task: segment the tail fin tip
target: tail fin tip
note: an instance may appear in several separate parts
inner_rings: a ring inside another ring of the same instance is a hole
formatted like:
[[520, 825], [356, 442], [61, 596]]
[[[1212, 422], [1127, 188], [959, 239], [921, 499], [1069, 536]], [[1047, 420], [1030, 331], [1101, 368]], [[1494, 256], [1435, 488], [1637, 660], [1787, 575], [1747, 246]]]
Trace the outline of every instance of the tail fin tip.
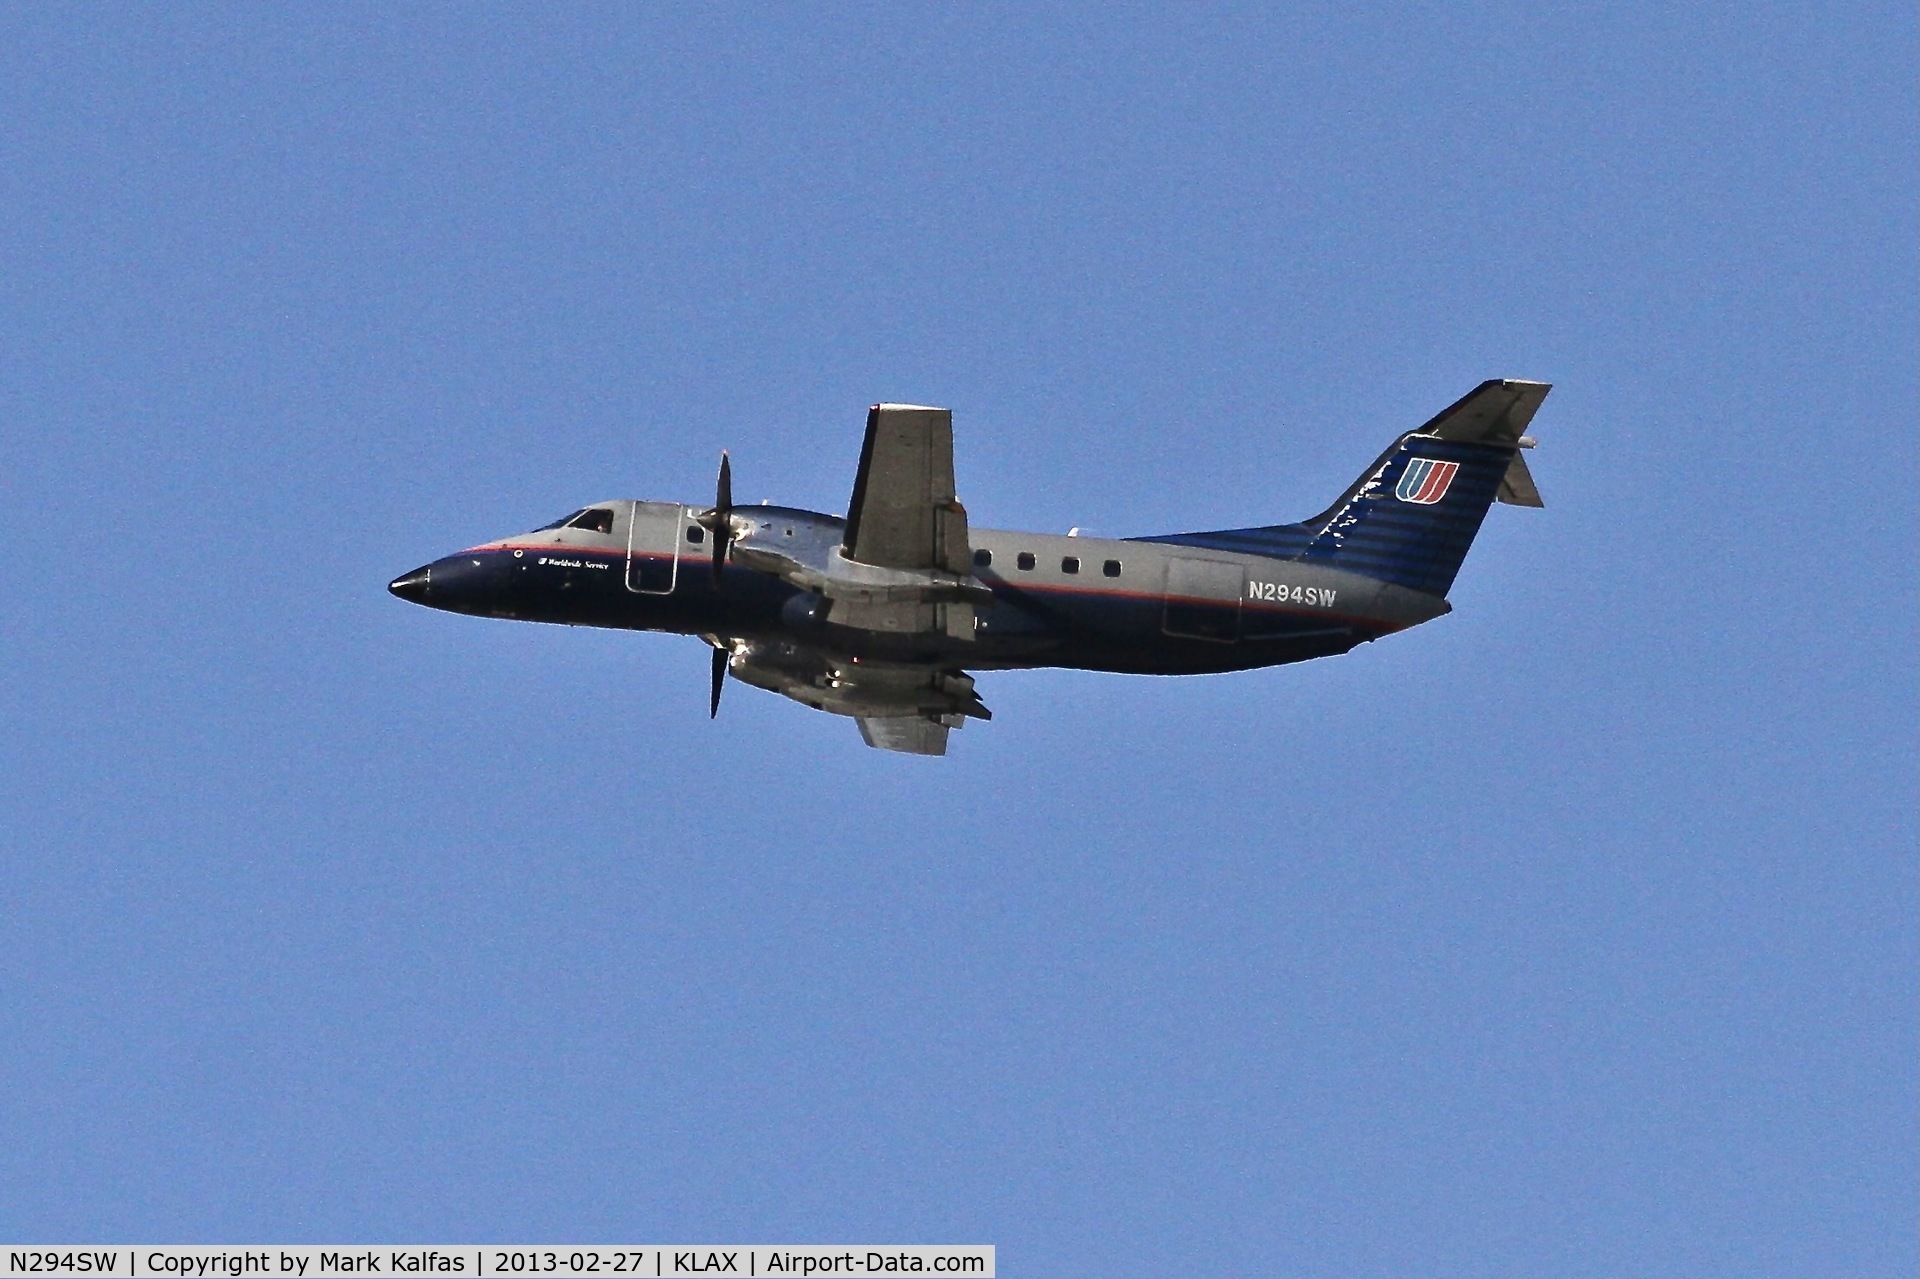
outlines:
[[1414, 433], [1457, 443], [1479, 443], [1519, 446], [1527, 427], [1551, 388], [1550, 383], [1490, 378], [1436, 416]]

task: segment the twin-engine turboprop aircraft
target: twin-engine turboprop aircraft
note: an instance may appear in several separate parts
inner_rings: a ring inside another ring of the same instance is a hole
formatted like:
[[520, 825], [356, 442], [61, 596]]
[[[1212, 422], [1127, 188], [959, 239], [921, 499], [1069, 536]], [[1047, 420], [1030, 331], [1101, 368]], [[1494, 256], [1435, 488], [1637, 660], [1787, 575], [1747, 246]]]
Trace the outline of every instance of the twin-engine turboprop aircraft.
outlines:
[[735, 506], [725, 452], [712, 507], [624, 499], [596, 503], [530, 533], [483, 544], [412, 571], [389, 584], [393, 595], [432, 607], [479, 616], [700, 635], [713, 649], [710, 713], [716, 715], [726, 675], [857, 721], [868, 745], [908, 753], [943, 755], [950, 727], [990, 717], [968, 672], [1049, 666], [1148, 674], [1210, 673], [1275, 665], [1335, 654], [1450, 612], [1445, 597], [1492, 501], [1542, 505], [1521, 451], [1534, 443], [1523, 433], [1550, 388], [1544, 383], [1492, 380], [1393, 443], [1326, 512], [1299, 523], [1119, 540], [971, 529], [955, 494], [950, 410], [885, 403], [871, 409], [847, 517], [771, 505]]

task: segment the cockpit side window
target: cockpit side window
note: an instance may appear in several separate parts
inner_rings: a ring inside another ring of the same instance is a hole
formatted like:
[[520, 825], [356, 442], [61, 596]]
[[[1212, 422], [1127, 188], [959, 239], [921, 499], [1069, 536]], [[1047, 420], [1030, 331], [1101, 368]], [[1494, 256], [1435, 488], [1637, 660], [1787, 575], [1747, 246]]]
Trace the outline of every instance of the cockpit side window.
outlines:
[[533, 530], [537, 532], [555, 530], [570, 525], [574, 520], [587, 513], [583, 508]]
[[614, 512], [608, 508], [590, 508], [580, 512], [566, 522], [567, 527], [581, 529], [603, 534], [611, 534], [613, 526]]

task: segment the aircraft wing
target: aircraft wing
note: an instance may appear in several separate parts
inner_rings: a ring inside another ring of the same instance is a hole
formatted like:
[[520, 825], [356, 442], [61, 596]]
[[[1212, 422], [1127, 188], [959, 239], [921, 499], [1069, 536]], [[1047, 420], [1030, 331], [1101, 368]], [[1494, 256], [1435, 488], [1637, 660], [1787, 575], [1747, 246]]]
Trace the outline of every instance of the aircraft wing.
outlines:
[[858, 721], [862, 737], [868, 745], [879, 749], [920, 755], [941, 756], [946, 752], [949, 729], [946, 725], [918, 717], [862, 718]]
[[876, 748], [922, 754], [943, 755], [949, 729], [971, 719], [990, 720], [992, 715], [979, 698], [972, 676], [945, 664], [861, 659], [790, 641], [714, 639], [715, 648], [726, 658], [716, 672], [779, 694], [809, 707], [859, 719], [863, 740]]
[[881, 404], [872, 407], [847, 517], [844, 553], [852, 561], [886, 568], [936, 570], [960, 574], [971, 574], [966, 513], [955, 497], [951, 410], [909, 405]]

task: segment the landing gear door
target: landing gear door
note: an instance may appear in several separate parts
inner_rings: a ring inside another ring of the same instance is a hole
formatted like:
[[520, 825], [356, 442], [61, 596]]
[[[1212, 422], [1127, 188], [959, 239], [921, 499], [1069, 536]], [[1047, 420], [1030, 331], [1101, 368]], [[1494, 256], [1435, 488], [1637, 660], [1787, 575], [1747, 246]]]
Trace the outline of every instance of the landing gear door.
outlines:
[[627, 586], [630, 591], [651, 594], [670, 594], [675, 587], [681, 548], [682, 506], [673, 503], [635, 502], [633, 508], [628, 537]]
[[1244, 590], [1244, 571], [1241, 565], [1217, 561], [1175, 558], [1168, 561], [1164, 629], [1168, 635], [1230, 643], [1238, 641], [1241, 601]]

